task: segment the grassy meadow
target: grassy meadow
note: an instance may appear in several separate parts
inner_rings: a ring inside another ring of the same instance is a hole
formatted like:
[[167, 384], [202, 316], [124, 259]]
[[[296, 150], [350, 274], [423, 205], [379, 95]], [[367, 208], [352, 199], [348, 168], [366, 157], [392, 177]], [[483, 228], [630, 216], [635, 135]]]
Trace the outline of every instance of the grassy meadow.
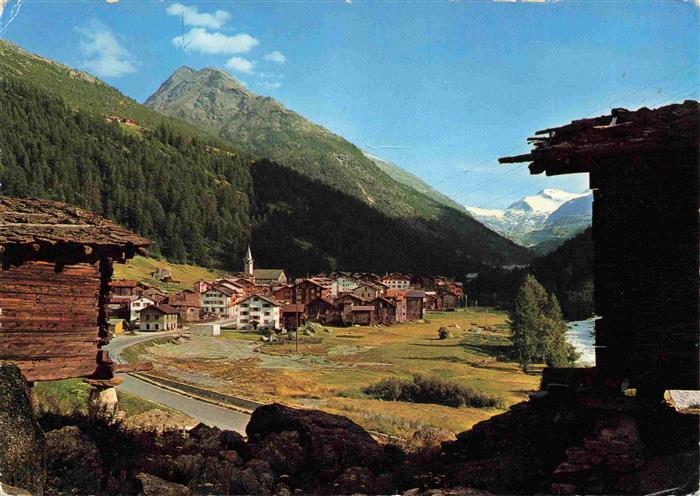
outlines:
[[[222, 332], [220, 337], [195, 337], [186, 345], [142, 344], [130, 350], [129, 359], [147, 359], [156, 362], [155, 373], [223, 392], [262, 402], [276, 401], [295, 406], [318, 408], [350, 417], [366, 428], [405, 437], [423, 426], [437, 426], [460, 432], [522, 400], [539, 385], [539, 375], [525, 375], [515, 363], [505, 358], [510, 345], [507, 317], [504, 313], [471, 308], [467, 311], [429, 313], [427, 323], [405, 323], [387, 327], [329, 327], [329, 332], [320, 332], [314, 337], [301, 337], [298, 353], [294, 341], [260, 345], [258, 334], [238, 331]], [[385, 378], [410, 379], [416, 373], [449, 381], [498, 398], [503, 408], [450, 407], [429, 403], [414, 403], [373, 399], [364, 392], [365, 388]], [[448, 327], [451, 337], [442, 340], [437, 337], [440, 327]]]
[[[114, 264], [114, 279], [131, 279], [151, 284], [170, 292], [175, 292], [184, 289], [192, 289], [194, 282], [201, 279], [208, 280], [212, 280], [221, 276], [222, 272], [194, 265], [171, 263], [164, 259], [160, 260], [154, 258], [146, 257], [136, 256], [125, 264]], [[155, 269], [168, 268], [171, 270], [173, 279], [178, 282], [170, 283], [165, 283], [152, 279], [151, 276]]]

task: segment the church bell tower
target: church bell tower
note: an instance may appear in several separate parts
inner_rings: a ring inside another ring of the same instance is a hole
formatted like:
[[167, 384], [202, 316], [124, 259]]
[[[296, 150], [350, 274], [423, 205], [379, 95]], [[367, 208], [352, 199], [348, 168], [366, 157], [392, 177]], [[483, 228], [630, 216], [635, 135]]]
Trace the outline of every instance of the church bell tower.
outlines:
[[249, 244], [246, 255], [244, 259], [244, 272], [246, 275], [253, 276], [254, 274], [254, 262], [251, 251]]

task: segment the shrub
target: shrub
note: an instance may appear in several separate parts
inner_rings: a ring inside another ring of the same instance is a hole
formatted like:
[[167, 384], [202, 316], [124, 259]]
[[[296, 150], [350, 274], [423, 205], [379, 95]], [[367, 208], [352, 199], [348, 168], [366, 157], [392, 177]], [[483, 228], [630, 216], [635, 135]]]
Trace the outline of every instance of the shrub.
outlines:
[[504, 408], [504, 401], [497, 396], [481, 392], [460, 384], [450, 382], [434, 377], [415, 375], [410, 379], [403, 379], [387, 378], [365, 388], [363, 392], [373, 398], [391, 401], [401, 401], [419, 403], [431, 403], [454, 407], [470, 406], [480, 408]]
[[444, 340], [452, 337], [450, 330], [444, 327], [441, 327], [438, 331], [438, 336], [440, 340]]

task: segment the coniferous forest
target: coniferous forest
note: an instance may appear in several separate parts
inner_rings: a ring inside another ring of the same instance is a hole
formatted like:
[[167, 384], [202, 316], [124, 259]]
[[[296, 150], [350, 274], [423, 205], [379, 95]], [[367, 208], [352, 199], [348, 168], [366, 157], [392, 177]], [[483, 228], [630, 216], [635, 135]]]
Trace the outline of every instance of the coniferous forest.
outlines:
[[229, 256], [241, 253], [249, 238], [250, 230], [249, 208], [252, 184], [249, 169], [249, 158], [225, 150], [213, 151], [195, 138], [187, 141], [165, 124], [155, 130], [133, 130], [121, 124], [108, 122], [102, 117], [71, 109], [59, 100], [20, 82], [0, 81], [0, 138], [2, 195], [47, 198], [64, 201], [105, 216], [155, 241], [154, 251], [175, 261], [189, 261], [205, 265], [225, 263]]
[[433, 220], [391, 218], [352, 197], [273, 162], [254, 158], [225, 145], [214, 146], [197, 136], [187, 135], [163, 122], [154, 129], [110, 121], [102, 115], [80, 110], [32, 85], [13, 79], [0, 80], [0, 147], [2, 154], [0, 169], [3, 195], [45, 198], [64, 201], [105, 216], [155, 241], [152, 252], [174, 261], [239, 270], [245, 246], [251, 241], [261, 266], [282, 266], [295, 275], [335, 269], [443, 273], [458, 277], [475, 268], [480, 260], [507, 256], [488, 244], [485, 226], [478, 236], [467, 236], [454, 219]]

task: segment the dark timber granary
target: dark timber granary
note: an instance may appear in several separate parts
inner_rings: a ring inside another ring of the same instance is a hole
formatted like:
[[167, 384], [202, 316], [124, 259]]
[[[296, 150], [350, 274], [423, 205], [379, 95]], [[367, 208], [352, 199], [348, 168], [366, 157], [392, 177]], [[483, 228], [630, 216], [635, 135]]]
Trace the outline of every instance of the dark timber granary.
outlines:
[[8, 198], [0, 196], [0, 256], [2, 263], [0, 274], [0, 361], [10, 361], [17, 364], [28, 381], [52, 380], [76, 377], [87, 377], [97, 380], [110, 380], [119, 368], [112, 363], [106, 352], [98, 349], [107, 342], [108, 333], [105, 304], [108, 300], [113, 261], [122, 262], [138, 253], [145, 253], [145, 247], [152, 243], [98, 216], [62, 203], [42, 200]]
[[614, 109], [610, 115], [574, 121], [568, 125], [539, 131], [529, 141], [534, 143], [534, 149], [529, 154], [499, 159], [502, 163], [531, 162], [529, 167], [532, 174], [558, 175], [585, 172], [590, 174], [590, 186], [594, 192], [593, 215], [593, 233], [595, 248], [595, 310], [600, 319], [596, 321], [596, 356], [598, 375], [609, 385], [621, 385], [627, 378], [631, 388], [637, 388], [639, 396], [658, 399], [664, 389], [698, 389], [698, 166], [700, 109], [696, 101], [688, 101], [652, 110], [645, 108], [634, 111]]

